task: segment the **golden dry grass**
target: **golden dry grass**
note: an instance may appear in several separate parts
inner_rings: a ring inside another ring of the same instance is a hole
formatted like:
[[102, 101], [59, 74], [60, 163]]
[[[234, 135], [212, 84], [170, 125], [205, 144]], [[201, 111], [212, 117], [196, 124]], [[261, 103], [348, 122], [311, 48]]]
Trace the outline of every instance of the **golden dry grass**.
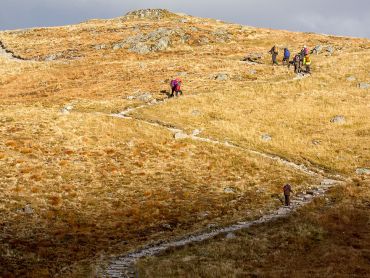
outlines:
[[[167, 90], [169, 79], [183, 72], [185, 97], [171, 100], [163, 104], [136, 111], [134, 117], [166, 122], [190, 131], [196, 128], [204, 129], [201, 135], [231, 141], [244, 147], [278, 154], [301, 162], [317, 164], [324, 168], [352, 175], [355, 167], [369, 167], [369, 91], [356, 88], [358, 81], [368, 81], [369, 40], [353, 39], [255, 28], [190, 17], [182, 24], [175, 15], [161, 21], [116, 19], [110, 20], [95, 20], [72, 26], [0, 32], [0, 40], [17, 55], [32, 60], [21, 62], [0, 58], [0, 140], [0, 224], [4, 232], [0, 234], [0, 274], [12, 277], [26, 276], [37, 277], [53, 276], [72, 263], [74, 271], [82, 270], [83, 275], [87, 276], [95, 259], [100, 255], [124, 252], [152, 240], [158, 240], [205, 228], [210, 223], [222, 225], [241, 219], [253, 218], [281, 204], [275, 197], [284, 182], [292, 182], [296, 190], [303, 190], [319, 181], [281, 165], [239, 150], [187, 140], [174, 142], [171, 132], [137, 121], [115, 119], [104, 114], [115, 113], [143, 102], [126, 98], [139, 92], [149, 92], [157, 99], [164, 98], [163, 90]], [[274, 42], [297, 50], [305, 43], [313, 46], [318, 43], [335, 46], [337, 50], [333, 56], [314, 56], [313, 76], [299, 81], [293, 80], [294, 75], [284, 67], [271, 68], [268, 55], [263, 56], [264, 65], [247, 65], [239, 60], [248, 52], [266, 53]], [[124, 49], [113, 50], [111, 45], [139, 32], [147, 33], [160, 28], [181, 28], [192, 37], [186, 45], [177, 42], [167, 51], [143, 55], [134, 54]], [[231, 37], [229, 42], [219, 42], [212, 32], [218, 29], [227, 30]], [[346, 115], [347, 123], [339, 126], [330, 123], [330, 118], [337, 114]], [[231, 80], [224, 82], [214, 80], [214, 74], [228, 72]], [[73, 104], [72, 114], [62, 115], [59, 110], [67, 104]], [[274, 138], [269, 144], [260, 141], [261, 133], [270, 133]], [[56, 61], [43, 61], [46, 56], [61, 53]], [[103, 43], [109, 47], [95, 51], [94, 46]], [[235, 194], [224, 194], [224, 188], [235, 189]], [[22, 210], [29, 205], [34, 213], [28, 214]], [[349, 83], [346, 78], [352, 75], [358, 79]], [[198, 42], [206, 36], [210, 42], [206, 44]], [[312, 140], [320, 140], [320, 145], [313, 145]], [[248, 72], [256, 68], [255, 76]]]
[[[97, 254], [124, 251], [148, 240], [160, 239], [195, 229], [204, 229], [210, 222], [222, 225], [248, 217], [253, 218], [279, 205], [279, 200], [272, 196], [280, 192], [281, 184], [287, 179], [297, 185], [297, 189], [302, 190], [318, 182], [309, 177], [258, 157], [247, 157], [243, 152], [203, 143], [195, 143], [190, 141], [176, 142], [168, 131], [139, 122], [112, 118], [107, 116], [82, 113], [63, 115], [51, 109], [33, 107], [5, 106], [0, 113], [1, 125], [0, 161], [1, 185], [1, 221], [5, 232], [1, 234], [3, 274], [42, 276], [43, 269], [52, 276], [63, 267], [80, 260], [94, 258]], [[235, 189], [235, 194], [224, 193], [224, 189], [229, 187]], [[34, 213], [28, 214], [23, 211], [29, 205]]]

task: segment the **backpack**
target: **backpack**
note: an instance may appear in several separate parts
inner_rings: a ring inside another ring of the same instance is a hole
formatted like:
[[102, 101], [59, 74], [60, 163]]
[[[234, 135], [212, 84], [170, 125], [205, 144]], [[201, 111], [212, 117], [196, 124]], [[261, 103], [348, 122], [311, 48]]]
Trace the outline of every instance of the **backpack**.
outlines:
[[305, 58], [305, 63], [306, 65], [310, 65], [311, 64], [311, 60], [309, 55], [306, 55]]
[[178, 86], [178, 82], [175, 78], [174, 80], [171, 80], [170, 84], [171, 88], [174, 88]]
[[284, 185], [283, 189], [284, 193], [285, 194], [289, 194], [291, 191], [291, 186], [289, 184], [285, 184], [287, 185]]
[[304, 54], [307, 55], [309, 54], [309, 52], [308, 48], [304, 48]]
[[180, 81], [177, 82], [176, 91], [180, 91], [181, 90], [181, 86], [182, 82]]
[[290, 51], [287, 49], [285, 49], [284, 52], [284, 58], [289, 58], [290, 56]]

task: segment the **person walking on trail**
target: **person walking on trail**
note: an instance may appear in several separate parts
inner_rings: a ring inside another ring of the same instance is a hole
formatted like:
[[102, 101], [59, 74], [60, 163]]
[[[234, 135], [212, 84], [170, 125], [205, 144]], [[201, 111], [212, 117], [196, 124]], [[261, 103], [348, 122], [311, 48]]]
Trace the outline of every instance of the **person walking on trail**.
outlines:
[[273, 46], [269, 52], [272, 56], [272, 64], [274, 65], [278, 65], [277, 59], [278, 53], [278, 48], [275, 46], [277, 45]]
[[[294, 65], [294, 71], [297, 75], [298, 74], [301, 72], [301, 67], [302, 61], [301, 56], [300, 54], [296, 54], [291, 63], [292, 64]], [[290, 64], [289, 65], [290, 67]]]
[[289, 65], [290, 53], [289, 49], [288, 48], [284, 48], [284, 55], [283, 62], [282, 60], [283, 65]]
[[284, 195], [285, 199], [285, 206], [290, 206], [290, 194], [294, 192], [293, 191], [290, 184], [285, 184], [283, 188]]
[[184, 95], [183, 94], [183, 93], [181, 89], [182, 81], [180, 78], [176, 78], [176, 79], [171, 80], [170, 85], [171, 89], [171, 93], [170, 97], [174, 97], [176, 95], [177, 98], [178, 94]]
[[309, 74], [311, 73], [311, 69], [310, 67], [311, 63], [311, 59], [309, 55], [308, 54], [306, 55], [305, 56], [303, 60], [303, 65], [306, 67], [305, 72]]
[[309, 55], [309, 51], [306, 45], [305, 44], [300, 53], [300, 54], [302, 58], [302, 59], [307, 55]]

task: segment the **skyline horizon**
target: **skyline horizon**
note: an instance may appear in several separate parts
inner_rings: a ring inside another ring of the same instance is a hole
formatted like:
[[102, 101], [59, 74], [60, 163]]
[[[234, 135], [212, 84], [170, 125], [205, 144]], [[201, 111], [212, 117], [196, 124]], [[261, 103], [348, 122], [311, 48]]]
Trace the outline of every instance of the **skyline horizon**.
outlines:
[[[167, 0], [151, 0], [149, 4], [147, 0], [128, 0], [124, 1], [110, 0], [66, 0], [62, 2], [55, 0], [33, 0], [29, 1], [19, 0], [4, 0], [0, 14], [0, 31], [6, 31], [35, 28], [53, 27], [78, 24], [93, 19], [110, 19], [123, 16], [129, 11], [152, 8], [165, 9], [177, 13], [184, 13], [196, 17], [217, 19], [230, 23], [256, 27], [297, 32], [309, 32], [328, 35], [370, 39], [370, 29], [365, 26], [370, 26], [370, 1], [358, 0], [353, 3], [337, 3], [333, 0], [329, 0], [323, 3], [319, 0], [312, 0], [309, 6], [302, 9], [296, 9], [295, 3], [291, 0], [283, 0], [277, 5], [270, 0], [250, 0], [246, 2], [241, 0], [230, 0], [226, 2], [214, 2], [210, 0], [191, 1], [179, 0], [175, 2]], [[335, 3], [335, 9], [332, 8]]]

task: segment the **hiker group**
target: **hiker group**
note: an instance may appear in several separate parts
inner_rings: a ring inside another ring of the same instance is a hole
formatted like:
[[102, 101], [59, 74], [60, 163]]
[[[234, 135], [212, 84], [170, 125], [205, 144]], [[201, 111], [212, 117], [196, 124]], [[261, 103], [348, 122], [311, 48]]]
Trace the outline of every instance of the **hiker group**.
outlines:
[[[305, 44], [301, 51], [295, 55], [291, 61], [291, 54], [290, 50], [285, 46], [284, 51], [282, 62], [283, 65], [289, 67], [294, 66], [294, 72], [297, 74], [311, 74], [311, 61], [310, 54], [309, 50]], [[182, 81], [179, 77], [175, 79], [171, 80], [170, 85], [171, 90], [171, 94], [169, 94], [169, 97], [176, 97], [183, 94], [181, 89]], [[278, 60], [279, 50], [276, 45], [271, 48], [269, 52], [272, 56], [272, 65], [279, 65]], [[315, 52], [315, 49], [310, 52], [313, 53]]]
[[[291, 56], [290, 50], [286, 47], [284, 49], [284, 56], [282, 62], [283, 65], [288, 65], [288, 68], [293, 65], [294, 67], [294, 72], [297, 74], [301, 73], [305, 73], [310, 74], [311, 72], [311, 60], [307, 46], [304, 46], [299, 53], [298, 53], [294, 56], [292, 60], [290, 60]], [[277, 61], [278, 54], [279, 54], [278, 48], [275, 44], [275, 46], [273, 46], [269, 52], [272, 56], [272, 64], [275, 65], [279, 65]]]

